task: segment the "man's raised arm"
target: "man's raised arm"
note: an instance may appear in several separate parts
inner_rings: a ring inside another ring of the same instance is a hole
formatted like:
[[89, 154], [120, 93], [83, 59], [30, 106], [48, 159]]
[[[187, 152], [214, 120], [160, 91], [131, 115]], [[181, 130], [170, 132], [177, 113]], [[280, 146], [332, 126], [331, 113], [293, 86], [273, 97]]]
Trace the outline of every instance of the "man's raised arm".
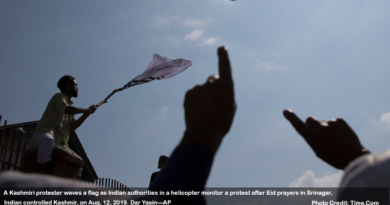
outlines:
[[[96, 105], [93, 105], [86, 109], [69, 106], [65, 109], [65, 114], [67, 111], [67, 109], [71, 111], [76, 111], [74, 112], [81, 110], [83, 114], [82, 116], [75, 121], [70, 125], [70, 130], [74, 131], [75, 130], [80, 126], [81, 126], [84, 121], [88, 118], [90, 114], [92, 114], [96, 111], [97, 107]], [[78, 113], [80, 113], [79, 111]]]

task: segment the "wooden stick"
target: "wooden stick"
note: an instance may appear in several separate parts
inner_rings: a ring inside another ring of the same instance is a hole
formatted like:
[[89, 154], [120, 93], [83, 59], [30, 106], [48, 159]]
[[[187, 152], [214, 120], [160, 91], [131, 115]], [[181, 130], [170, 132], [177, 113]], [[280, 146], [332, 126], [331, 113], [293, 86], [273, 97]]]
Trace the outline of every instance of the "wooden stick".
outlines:
[[116, 89], [112, 92], [102, 101], [96, 105], [98, 107], [105, 103], [107, 103], [107, 100], [118, 91], [122, 91], [124, 89], [122, 88], [118, 88], [120, 89]]

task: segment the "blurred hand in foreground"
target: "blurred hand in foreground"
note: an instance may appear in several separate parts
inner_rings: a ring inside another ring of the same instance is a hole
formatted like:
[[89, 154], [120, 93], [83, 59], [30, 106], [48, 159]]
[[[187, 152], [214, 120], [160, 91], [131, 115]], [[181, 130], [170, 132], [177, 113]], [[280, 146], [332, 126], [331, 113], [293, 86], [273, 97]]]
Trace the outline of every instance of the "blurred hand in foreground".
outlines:
[[291, 110], [284, 110], [283, 113], [285, 117], [292, 125], [299, 134], [303, 137], [313, 150], [317, 156], [332, 166], [339, 169], [345, 169], [348, 164], [359, 156], [366, 154], [370, 152], [363, 147], [355, 133], [343, 119], [339, 118], [335, 120], [325, 121], [319, 121], [313, 117], [308, 117], [305, 123], [298, 118]]
[[186, 93], [184, 104], [185, 112], [186, 130], [181, 143], [195, 142], [203, 145], [211, 149], [215, 154], [223, 138], [228, 132], [232, 124], [236, 109], [236, 105], [234, 95], [234, 88], [230, 63], [227, 51], [224, 47], [218, 47], [219, 67], [219, 77], [215, 75], [210, 76], [205, 84], [196, 86]]

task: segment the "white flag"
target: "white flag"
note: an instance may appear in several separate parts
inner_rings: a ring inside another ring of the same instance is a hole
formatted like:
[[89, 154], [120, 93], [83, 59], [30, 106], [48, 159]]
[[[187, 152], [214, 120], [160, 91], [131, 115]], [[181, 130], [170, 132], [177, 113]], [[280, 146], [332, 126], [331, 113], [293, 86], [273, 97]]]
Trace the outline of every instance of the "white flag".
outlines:
[[102, 101], [96, 105], [98, 107], [104, 103], [106, 103], [109, 98], [117, 92], [128, 88], [133, 86], [149, 82], [156, 79], [158, 80], [165, 79], [172, 77], [178, 74], [183, 71], [187, 68], [192, 65], [191, 61], [183, 59], [177, 59], [173, 60], [166, 57], [161, 56], [155, 53], [151, 62], [145, 71], [140, 75], [136, 77], [128, 83], [121, 88], [116, 89], [111, 93]]
[[163, 56], [156, 54], [154, 54], [153, 58], [146, 70], [140, 75], [136, 77], [124, 86], [121, 90], [137, 85], [149, 82], [156, 79], [158, 80], [165, 79], [172, 77], [178, 74], [183, 71], [187, 68], [192, 65], [192, 62], [188, 60], [182, 59], [177, 59], [173, 60]]

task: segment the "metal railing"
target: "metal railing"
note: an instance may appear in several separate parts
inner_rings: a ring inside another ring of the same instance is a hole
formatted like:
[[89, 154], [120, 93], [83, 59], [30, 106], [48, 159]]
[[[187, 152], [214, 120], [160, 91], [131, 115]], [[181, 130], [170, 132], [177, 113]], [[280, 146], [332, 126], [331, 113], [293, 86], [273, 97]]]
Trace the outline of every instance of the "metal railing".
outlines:
[[[13, 130], [12, 124], [9, 128], [9, 133], [7, 137], [4, 136], [6, 136], [7, 124], [7, 120], [5, 120], [4, 123], [3, 130], [1, 134], [0, 147], [1, 145], [0, 152], [0, 162], [1, 164], [0, 171], [11, 170], [28, 171], [23, 169], [21, 165], [22, 163], [23, 156], [19, 155], [27, 150], [26, 149], [26, 143], [24, 143], [22, 147], [21, 144], [22, 140], [20, 138], [17, 140], [17, 130]], [[15, 143], [16, 139], [18, 142], [16, 147], [15, 148]], [[0, 114], [0, 122], [1, 124], [2, 117]], [[12, 130], [14, 134], [12, 137]], [[14, 152], [16, 156], [14, 158]], [[10, 144], [11, 139], [12, 143]]]
[[112, 190], [125, 191], [130, 191], [130, 188], [116, 180], [108, 178], [99, 178], [92, 183], [89, 183], [90, 185], [95, 186]]

